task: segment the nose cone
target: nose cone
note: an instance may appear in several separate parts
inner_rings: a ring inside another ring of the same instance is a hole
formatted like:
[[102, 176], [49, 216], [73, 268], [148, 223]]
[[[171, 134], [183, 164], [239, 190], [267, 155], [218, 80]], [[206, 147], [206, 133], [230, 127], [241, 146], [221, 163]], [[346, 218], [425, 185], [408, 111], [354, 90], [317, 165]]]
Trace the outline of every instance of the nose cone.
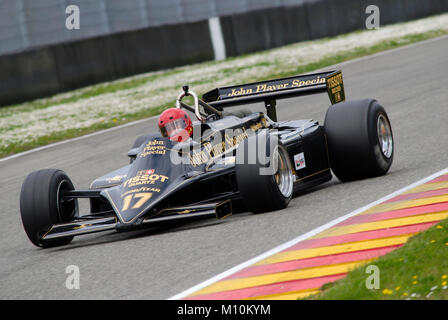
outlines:
[[103, 190], [101, 194], [109, 200], [121, 222], [126, 224], [135, 222], [137, 218], [148, 212], [160, 200], [170, 194], [173, 189], [182, 182], [184, 176], [177, 170], [169, 172], [165, 172], [165, 174], [159, 173], [154, 169], [145, 169], [137, 171], [135, 175], [132, 175], [124, 181], [121, 185], [111, 188]]
[[140, 151], [135, 160], [132, 164], [126, 177], [120, 185], [103, 190], [102, 194], [110, 201], [114, 210], [122, 223], [131, 223], [135, 222], [137, 218], [149, 211], [156, 203], [164, 197], [183, 180], [183, 169], [182, 165], [173, 163], [170, 158], [170, 151], [173, 146], [171, 140], [164, 138], [160, 138], [147, 141]]

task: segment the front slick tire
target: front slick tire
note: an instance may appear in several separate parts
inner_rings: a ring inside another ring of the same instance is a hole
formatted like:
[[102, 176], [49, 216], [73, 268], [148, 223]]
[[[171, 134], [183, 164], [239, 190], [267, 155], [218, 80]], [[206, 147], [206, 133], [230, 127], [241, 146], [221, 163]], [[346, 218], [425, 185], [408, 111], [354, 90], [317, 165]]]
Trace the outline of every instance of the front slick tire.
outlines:
[[[291, 199], [293, 191], [293, 178], [291, 162], [286, 148], [277, 143], [276, 139], [271, 137], [266, 134], [259, 135], [250, 137], [239, 145], [236, 155], [236, 163], [235, 167], [237, 183], [243, 203], [248, 210], [254, 213], [260, 213], [282, 209], [287, 207]], [[266, 152], [257, 152], [258, 148], [266, 146]], [[260, 156], [264, 157], [266, 155], [265, 161], [261, 161]]]
[[68, 200], [62, 200], [65, 191], [74, 190], [73, 184], [68, 177], [63, 171], [54, 169], [45, 169], [33, 172], [28, 175], [23, 183], [20, 196], [20, 209], [23, 226], [28, 237], [34, 245], [45, 248], [50, 247], [65, 245], [72, 241], [73, 236], [49, 240], [43, 240], [42, 237], [50, 230], [51, 226], [55, 224], [69, 222], [74, 220], [78, 213], [78, 205], [76, 199]]
[[385, 110], [376, 100], [368, 99], [338, 103], [329, 107], [325, 119], [325, 129], [328, 141], [329, 152], [331, 167], [334, 173], [340, 181], [344, 182], [373, 177], [383, 175], [387, 173], [393, 161], [394, 151], [394, 147], [392, 131], [388, 116]]

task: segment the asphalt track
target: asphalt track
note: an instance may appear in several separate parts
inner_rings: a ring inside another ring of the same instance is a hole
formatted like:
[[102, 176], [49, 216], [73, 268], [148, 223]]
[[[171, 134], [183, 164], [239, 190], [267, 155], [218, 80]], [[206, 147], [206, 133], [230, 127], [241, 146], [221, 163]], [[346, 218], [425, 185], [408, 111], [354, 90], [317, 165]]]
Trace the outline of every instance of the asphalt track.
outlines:
[[[388, 112], [393, 128], [396, 148], [394, 163], [388, 175], [377, 178], [343, 184], [336, 179], [312, 191], [293, 199], [288, 209], [256, 216], [249, 213], [234, 215], [220, 222], [208, 220], [168, 229], [161, 228], [125, 233], [102, 233], [78, 237], [69, 246], [44, 250], [34, 247], [28, 240], [22, 228], [19, 212], [19, 194], [22, 181], [29, 172], [42, 168], [59, 168], [65, 170], [78, 188], [86, 188], [93, 178], [127, 163], [126, 153], [138, 135], [156, 130], [154, 119], [49, 148], [0, 162], [0, 228], [2, 239], [0, 246], [0, 299], [164, 299], [174, 295], [270, 249], [446, 167], [448, 162], [448, 54], [448, 36], [439, 39], [343, 64], [342, 68], [347, 98], [352, 99], [371, 97], [378, 99]], [[324, 94], [280, 101], [278, 105], [279, 120], [312, 118], [322, 122], [329, 103]], [[68, 290], [65, 286], [67, 265], [77, 265], [80, 269], [81, 286], [79, 290]]]

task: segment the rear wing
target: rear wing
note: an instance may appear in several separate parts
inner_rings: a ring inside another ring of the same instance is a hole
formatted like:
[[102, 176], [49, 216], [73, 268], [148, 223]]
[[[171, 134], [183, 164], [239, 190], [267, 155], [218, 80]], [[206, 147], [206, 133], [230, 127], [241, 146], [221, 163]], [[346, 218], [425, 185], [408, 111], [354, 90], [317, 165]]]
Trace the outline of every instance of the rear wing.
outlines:
[[334, 104], [345, 100], [345, 95], [341, 70], [324, 72], [296, 76], [247, 84], [217, 88], [204, 94], [202, 98], [205, 102], [219, 110], [221, 110], [226, 107], [259, 102], [265, 102], [267, 110], [267, 114], [272, 120], [277, 121], [276, 110], [276, 100], [280, 99], [312, 94], [327, 92], [329, 96], [331, 103]]

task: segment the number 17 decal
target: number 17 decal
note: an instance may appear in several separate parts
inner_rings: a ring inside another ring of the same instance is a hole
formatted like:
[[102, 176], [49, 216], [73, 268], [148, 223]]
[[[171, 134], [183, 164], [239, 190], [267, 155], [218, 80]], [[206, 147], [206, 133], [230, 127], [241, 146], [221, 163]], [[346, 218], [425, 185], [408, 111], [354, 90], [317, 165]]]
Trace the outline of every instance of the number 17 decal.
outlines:
[[123, 201], [123, 206], [121, 211], [125, 211], [128, 210], [133, 200], [138, 200], [132, 207], [132, 209], [137, 209], [139, 208], [151, 198], [152, 194], [153, 193], [135, 193], [137, 194], [132, 194], [125, 197]]

